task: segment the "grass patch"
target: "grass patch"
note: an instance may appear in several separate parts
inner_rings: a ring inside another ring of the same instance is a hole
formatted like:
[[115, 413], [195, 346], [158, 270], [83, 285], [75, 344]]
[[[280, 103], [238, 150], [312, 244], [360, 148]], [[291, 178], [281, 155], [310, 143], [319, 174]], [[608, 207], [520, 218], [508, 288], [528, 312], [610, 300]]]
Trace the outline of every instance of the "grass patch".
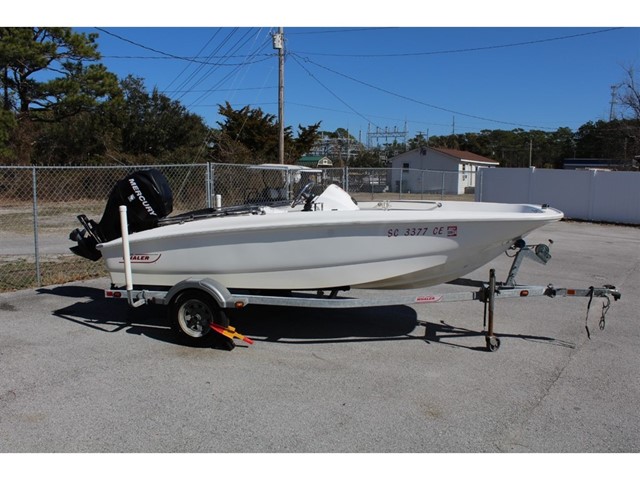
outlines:
[[[77, 215], [83, 213], [92, 218], [99, 220], [104, 208], [104, 202], [87, 202], [75, 201], [73, 202], [62, 202], [55, 204], [48, 203], [38, 206], [38, 228], [42, 231], [60, 231], [81, 226], [77, 220]], [[0, 231], [17, 234], [33, 234], [34, 222], [32, 206], [28, 208], [24, 205], [15, 204], [3, 206], [0, 210]]]
[[109, 275], [102, 262], [92, 262], [78, 257], [67, 255], [44, 259], [40, 263], [40, 270], [41, 282], [38, 281], [34, 259], [21, 258], [17, 260], [5, 261], [0, 262], [0, 292], [37, 288], [39, 285], [52, 285], [103, 277]]

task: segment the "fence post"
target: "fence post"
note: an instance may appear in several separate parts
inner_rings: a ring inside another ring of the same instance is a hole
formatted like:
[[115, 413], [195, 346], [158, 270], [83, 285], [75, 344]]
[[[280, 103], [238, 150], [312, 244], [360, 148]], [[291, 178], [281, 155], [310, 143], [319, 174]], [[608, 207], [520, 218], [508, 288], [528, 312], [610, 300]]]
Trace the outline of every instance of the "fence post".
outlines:
[[596, 186], [597, 179], [596, 176], [598, 172], [597, 170], [590, 171], [588, 190], [588, 203], [587, 210], [588, 208], [587, 216], [586, 220], [590, 221], [594, 221], [594, 206]]
[[348, 192], [349, 192], [349, 168], [346, 164], [344, 168], [344, 174], [343, 172], [344, 178], [344, 183], [345, 191]]
[[32, 166], [32, 189], [33, 199], [32, 203], [33, 209], [33, 219], [34, 241], [35, 266], [36, 270], [36, 279], [38, 287], [42, 286], [40, 266], [39, 245], [38, 216], [37, 191], [37, 175], [36, 166]]
[[206, 198], [207, 196], [206, 202], [207, 208], [211, 209], [212, 207], [212, 164], [209, 162], [207, 162], [206, 167]]
[[535, 182], [536, 167], [533, 166], [529, 168], [528, 173], [529, 176], [528, 181], [528, 193], [527, 202], [531, 204], [532, 203], [534, 203], [535, 189], [536, 189]]

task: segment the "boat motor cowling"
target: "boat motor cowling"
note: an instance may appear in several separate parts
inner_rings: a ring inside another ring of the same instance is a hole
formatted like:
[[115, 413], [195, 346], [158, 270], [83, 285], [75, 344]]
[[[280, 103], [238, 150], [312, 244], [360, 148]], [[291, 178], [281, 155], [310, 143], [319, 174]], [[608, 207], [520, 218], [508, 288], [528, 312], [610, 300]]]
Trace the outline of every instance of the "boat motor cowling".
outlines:
[[69, 237], [72, 241], [77, 242], [77, 246], [71, 247], [71, 251], [78, 255], [93, 260], [98, 260], [101, 256], [100, 252], [95, 248], [97, 244], [113, 240], [121, 236], [119, 214], [119, 206], [126, 205], [127, 211], [129, 233], [147, 230], [157, 226], [159, 220], [169, 215], [173, 209], [173, 196], [166, 177], [157, 169], [148, 169], [138, 171], [117, 182], [111, 192], [99, 224], [83, 215], [79, 215], [78, 219], [84, 228], [72, 231]]

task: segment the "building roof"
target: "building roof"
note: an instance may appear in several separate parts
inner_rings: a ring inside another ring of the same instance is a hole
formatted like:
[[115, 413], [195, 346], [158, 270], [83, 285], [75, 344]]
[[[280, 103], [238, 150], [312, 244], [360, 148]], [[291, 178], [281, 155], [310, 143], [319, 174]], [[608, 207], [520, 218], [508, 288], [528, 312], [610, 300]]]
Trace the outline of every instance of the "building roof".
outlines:
[[479, 165], [498, 166], [499, 162], [493, 160], [471, 152], [453, 149], [428, 147], [421, 147], [403, 153], [392, 158], [392, 160], [398, 159], [402, 157], [413, 155], [416, 153], [420, 153], [425, 152], [425, 155], [428, 151], [437, 152], [446, 155], [459, 162], [471, 163]]
[[298, 165], [313, 166], [332, 166], [332, 161], [328, 157], [321, 155], [307, 155], [298, 159], [297, 163]]
[[599, 167], [611, 167], [620, 166], [620, 160], [610, 159], [579, 158], [567, 158], [563, 160], [563, 165], [564, 169], [598, 168]]
[[493, 160], [483, 156], [470, 152], [460, 150], [443, 148], [439, 148], [427, 147], [434, 150], [455, 158], [461, 161], [465, 161], [478, 164], [499, 165], [499, 162]]
[[298, 162], [311, 162], [315, 161], [316, 162], [320, 160], [325, 157], [322, 155], [305, 155], [298, 160]]

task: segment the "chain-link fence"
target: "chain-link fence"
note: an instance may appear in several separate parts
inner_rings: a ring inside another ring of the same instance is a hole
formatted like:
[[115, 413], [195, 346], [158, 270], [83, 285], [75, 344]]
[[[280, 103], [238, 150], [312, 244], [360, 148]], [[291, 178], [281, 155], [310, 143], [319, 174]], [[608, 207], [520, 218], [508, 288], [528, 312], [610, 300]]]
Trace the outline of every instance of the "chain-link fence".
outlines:
[[[93, 262], [75, 255], [68, 250], [74, 244], [69, 238], [70, 232], [80, 226], [76, 216], [83, 214], [96, 221], [100, 220], [108, 198], [115, 184], [132, 172], [150, 166], [76, 167], [0, 167], [0, 291], [20, 289], [103, 276], [107, 274], [101, 262]], [[316, 183], [314, 193], [318, 194], [329, 184], [337, 184], [349, 192], [356, 200], [401, 199], [462, 199], [473, 200], [472, 189], [465, 185], [474, 183], [456, 172], [432, 172], [415, 170], [340, 168], [304, 171], [292, 179], [280, 170], [259, 168], [247, 165], [213, 164], [194, 164], [190, 165], [155, 165], [167, 178], [173, 193], [173, 215], [216, 205], [218, 200], [224, 206], [233, 206], [247, 203], [290, 202], [310, 179]]]
[[475, 183], [476, 177], [475, 172], [439, 171], [410, 169], [374, 168], [350, 168], [346, 173], [346, 188], [352, 196], [358, 200], [399, 199], [430, 200], [474, 200]]

